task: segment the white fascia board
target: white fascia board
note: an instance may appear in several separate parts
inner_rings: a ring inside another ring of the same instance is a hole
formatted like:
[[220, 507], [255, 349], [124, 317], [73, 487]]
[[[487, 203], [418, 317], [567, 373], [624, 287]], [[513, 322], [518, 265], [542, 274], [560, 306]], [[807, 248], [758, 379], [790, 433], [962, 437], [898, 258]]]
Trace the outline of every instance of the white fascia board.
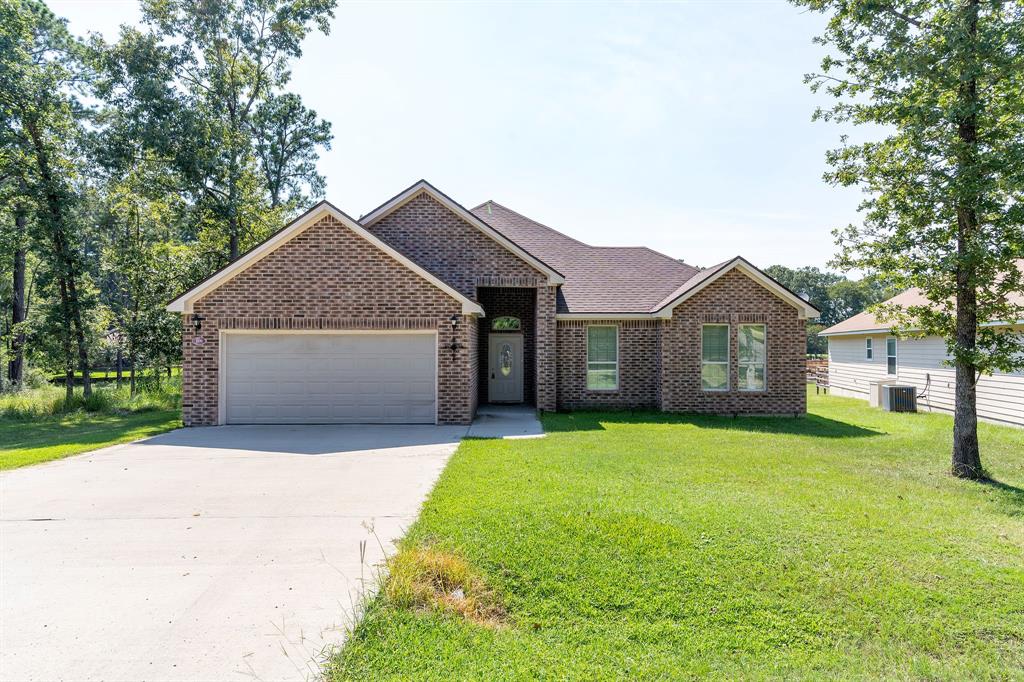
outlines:
[[369, 226], [380, 220], [405, 204], [424, 191], [441, 204], [499, 244], [546, 275], [550, 286], [564, 284], [564, 277], [559, 273], [513, 242], [469, 211], [446, 196], [427, 182], [420, 181], [361, 219], [360, 224]]
[[330, 215], [361, 237], [433, 285], [461, 303], [463, 315], [484, 315], [482, 307], [412, 261], [327, 202], [322, 202], [320, 206], [315, 208], [278, 232], [271, 238], [210, 278], [170, 302], [167, 307], [168, 312], [192, 313], [192, 305], [195, 300], [209, 293], [242, 272], [316, 223], [326, 215]]
[[802, 319], [814, 319], [821, 315], [819, 311], [802, 299], [780, 285], [756, 268], [747, 264], [744, 259], [737, 257], [728, 265], [722, 268], [717, 272], [664, 306], [656, 312], [661, 313], [667, 312], [670, 318], [673, 309], [702, 290], [725, 274], [736, 268], [765, 287], [798, 310]]
[[871, 329], [837, 332], [819, 332], [817, 336], [825, 337], [838, 336], [874, 335], [881, 334], [887, 334], [890, 330], [887, 328], [874, 328], [876, 329]]

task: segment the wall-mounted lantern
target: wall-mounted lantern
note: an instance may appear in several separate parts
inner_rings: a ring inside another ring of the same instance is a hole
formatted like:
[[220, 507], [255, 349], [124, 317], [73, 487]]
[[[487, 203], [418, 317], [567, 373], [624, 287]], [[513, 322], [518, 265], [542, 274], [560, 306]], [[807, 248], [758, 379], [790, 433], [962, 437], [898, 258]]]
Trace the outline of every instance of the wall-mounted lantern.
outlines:
[[454, 356], [461, 347], [456, 338], [456, 331], [460, 320], [459, 315], [455, 314], [452, 314], [449, 320], [452, 328], [452, 338], [451, 342], [448, 346]]

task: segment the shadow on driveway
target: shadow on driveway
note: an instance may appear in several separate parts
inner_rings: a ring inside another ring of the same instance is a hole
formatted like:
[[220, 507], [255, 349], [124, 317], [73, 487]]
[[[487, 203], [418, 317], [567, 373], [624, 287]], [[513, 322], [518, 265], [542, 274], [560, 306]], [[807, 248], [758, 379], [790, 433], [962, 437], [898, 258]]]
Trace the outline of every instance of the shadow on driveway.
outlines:
[[163, 446], [265, 452], [308, 455], [320, 455], [437, 445], [457, 445], [467, 432], [467, 426], [403, 425], [245, 425], [183, 428], [150, 438], [137, 444], [141, 446]]

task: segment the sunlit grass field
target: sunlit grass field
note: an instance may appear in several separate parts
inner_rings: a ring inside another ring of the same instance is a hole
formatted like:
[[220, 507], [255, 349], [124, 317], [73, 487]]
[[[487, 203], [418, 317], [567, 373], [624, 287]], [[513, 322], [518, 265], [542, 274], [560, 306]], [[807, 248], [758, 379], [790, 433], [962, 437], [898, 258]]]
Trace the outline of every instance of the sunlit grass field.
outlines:
[[[885, 413], [856, 400], [810, 395], [810, 414], [804, 419], [691, 417], [644, 413], [580, 413], [545, 415], [546, 438], [537, 440], [464, 440], [400, 548], [430, 558], [433, 574], [409, 578], [410, 561], [401, 561], [404, 582], [433, 585], [437, 595], [417, 601], [393, 596], [409, 590], [381, 590], [327, 672], [331, 679], [528, 679], [833, 678], [1024, 679], [1024, 430], [981, 424], [983, 461], [994, 481], [982, 484], [948, 476], [952, 419], [942, 415]], [[456, 575], [473, 575], [472, 591], [498, 599], [499, 624], [471, 617]], [[460, 567], [457, 574], [435, 573], [450, 564]]]

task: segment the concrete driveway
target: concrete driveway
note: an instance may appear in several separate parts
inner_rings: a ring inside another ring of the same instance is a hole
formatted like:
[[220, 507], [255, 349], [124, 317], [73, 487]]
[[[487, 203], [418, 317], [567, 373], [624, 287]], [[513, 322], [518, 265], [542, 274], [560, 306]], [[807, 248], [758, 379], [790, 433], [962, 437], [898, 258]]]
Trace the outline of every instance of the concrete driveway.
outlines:
[[316, 677], [325, 650], [341, 641], [363, 587], [392, 543], [410, 523], [467, 428], [425, 426], [238, 426], [188, 429], [47, 464], [0, 474], [0, 678], [7, 680], [302, 680]]

